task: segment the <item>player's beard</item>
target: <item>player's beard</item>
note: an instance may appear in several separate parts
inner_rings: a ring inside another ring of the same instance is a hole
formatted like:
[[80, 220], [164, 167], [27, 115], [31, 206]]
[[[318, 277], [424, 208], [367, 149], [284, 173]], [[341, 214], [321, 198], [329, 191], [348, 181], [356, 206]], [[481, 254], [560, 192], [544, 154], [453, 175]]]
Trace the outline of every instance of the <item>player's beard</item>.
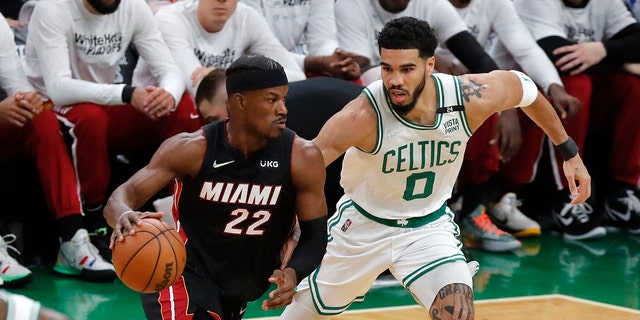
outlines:
[[120, 4], [121, 0], [116, 0], [111, 4], [106, 4], [105, 5], [104, 0], [86, 0], [98, 13], [103, 14], [110, 14], [116, 11], [118, 8]]
[[[413, 92], [411, 96], [413, 100], [405, 105], [400, 105], [390, 102], [392, 107], [397, 114], [404, 116], [414, 109], [417, 103], [418, 98], [424, 89], [426, 82], [426, 76], [424, 76], [420, 83]], [[389, 89], [403, 89], [398, 87], [392, 87]]]

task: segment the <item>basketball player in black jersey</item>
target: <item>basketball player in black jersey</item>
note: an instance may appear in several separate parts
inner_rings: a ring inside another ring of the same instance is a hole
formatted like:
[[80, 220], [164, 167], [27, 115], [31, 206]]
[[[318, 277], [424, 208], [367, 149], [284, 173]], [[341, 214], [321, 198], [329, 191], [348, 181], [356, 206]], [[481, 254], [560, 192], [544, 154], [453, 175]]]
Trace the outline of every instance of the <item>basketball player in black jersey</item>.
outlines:
[[[104, 211], [105, 218], [114, 229], [110, 245], [125, 239], [125, 234], [134, 232], [133, 226], [145, 217], [162, 218], [161, 213], [135, 211], [157, 192], [175, 179], [174, 221], [186, 244], [187, 262], [183, 276], [170, 287], [157, 293], [143, 294], [143, 308], [148, 319], [241, 319], [247, 302], [257, 299], [275, 282], [277, 287], [262, 304], [263, 309], [279, 308], [291, 303], [295, 286], [318, 265], [326, 249], [327, 206], [324, 194], [325, 170], [322, 155], [315, 145], [285, 128], [287, 112], [284, 102], [289, 86], [283, 68], [277, 62], [262, 56], [243, 56], [226, 69], [226, 82], [229, 105], [229, 119], [205, 125], [197, 132], [176, 135], [161, 145], [147, 166], [114, 191]], [[300, 224], [301, 236], [288, 264], [281, 269], [280, 250], [290, 235], [296, 214]]]

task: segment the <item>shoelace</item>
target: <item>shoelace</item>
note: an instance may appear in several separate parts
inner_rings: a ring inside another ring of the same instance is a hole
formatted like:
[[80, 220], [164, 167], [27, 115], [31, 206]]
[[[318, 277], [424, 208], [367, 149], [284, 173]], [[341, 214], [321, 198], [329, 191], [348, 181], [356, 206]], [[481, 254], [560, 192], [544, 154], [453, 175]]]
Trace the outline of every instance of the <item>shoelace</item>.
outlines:
[[92, 244], [89, 237], [88, 236], [84, 237], [83, 235], [80, 240], [76, 241], [76, 244], [79, 246], [84, 246], [88, 247], [89, 251], [95, 256], [99, 256], [99, 252], [97, 248]]
[[508, 196], [507, 199], [507, 204], [509, 207], [509, 208], [508, 212], [513, 215], [516, 214], [516, 211], [518, 207], [522, 206], [522, 201], [518, 199], [514, 196]]
[[582, 223], [587, 223], [590, 219], [589, 215], [593, 213], [593, 208], [589, 205], [585, 203], [580, 203], [571, 206], [571, 214], [575, 216]]
[[483, 212], [478, 216], [473, 218], [473, 220], [480, 229], [484, 231], [487, 231], [495, 233], [499, 235], [503, 235], [507, 233], [506, 232], [498, 228], [493, 223], [485, 212]]
[[8, 255], [8, 250], [6, 249], [11, 249], [11, 250], [19, 255], [21, 255], [21, 253], [18, 249], [11, 245], [11, 244], [15, 242], [17, 238], [16, 235], [12, 234], [7, 234], [2, 236], [3, 241], [0, 245], [0, 253], [4, 253]]
[[625, 197], [620, 198], [620, 201], [625, 204], [628, 208], [630, 210], [634, 212], [640, 212], [640, 200], [639, 198], [635, 196], [634, 192], [631, 190], [627, 190], [627, 196]]

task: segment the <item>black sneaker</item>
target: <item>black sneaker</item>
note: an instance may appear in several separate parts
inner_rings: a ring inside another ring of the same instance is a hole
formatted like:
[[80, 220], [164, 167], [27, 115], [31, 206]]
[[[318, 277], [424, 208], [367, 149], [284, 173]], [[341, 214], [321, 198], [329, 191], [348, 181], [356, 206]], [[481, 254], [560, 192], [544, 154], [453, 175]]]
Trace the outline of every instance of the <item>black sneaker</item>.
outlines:
[[112, 252], [109, 248], [110, 236], [112, 232], [112, 228], [108, 226], [97, 228], [89, 233], [91, 243], [97, 248], [100, 255], [104, 260], [110, 263], [112, 262]]
[[632, 189], [622, 189], [610, 196], [604, 201], [605, 216], [604, 225], [608, 227], [624, 230], [632, 234], [640, 234], [640, 200]]
[[561, 193], [553, 207], [552, 215], [564, 237], [571, 240], [581, 240], [602, 237], [606, 234], [606, 230], [600, 226], [597, 218], [593, 214], [594, 211], [592, 206], [586, 202], [579, 204], [571, 205], [571, 200], [569, 190], [562, 190]]

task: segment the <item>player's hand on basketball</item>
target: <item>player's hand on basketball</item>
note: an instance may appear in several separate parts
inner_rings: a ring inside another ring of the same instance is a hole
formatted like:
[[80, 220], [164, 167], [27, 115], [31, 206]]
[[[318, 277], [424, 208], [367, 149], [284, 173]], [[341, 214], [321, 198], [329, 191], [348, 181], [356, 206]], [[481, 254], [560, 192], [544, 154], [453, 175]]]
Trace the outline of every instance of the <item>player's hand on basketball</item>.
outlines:
[[164, 213], [160, 212], [141, 212], [137, 211], [127, 210], [121, 214], [118, 218], [114, 227], [110, 242], [109, 248], [113, 250], [115, 243], [124, 241], [126, 235], [131, 235], [135, 234], [135, 229], [134, 225], [140, 225], [143, 218], [151, 218], [162, 219]]
[[262, 306], [262, 310], [268, 310], [280, 308], [288, 305], [292, 302], [295, 291], [295, 287], [297, 283], [296, 275], [294, 269], [289, 267], [284, 269], [285, 270], [276, 269], [268, 280], [269, 282], [277, 284], [277, 288], [269, 293], [269, 299], [263, 301]]
[[572, 198], [571, 204], [576, 204], [585, 202], [591, 196], [591, 178], [582, 160], [578, 154], [572, 158], [564, 162], [563, 167], [568, 183]]

